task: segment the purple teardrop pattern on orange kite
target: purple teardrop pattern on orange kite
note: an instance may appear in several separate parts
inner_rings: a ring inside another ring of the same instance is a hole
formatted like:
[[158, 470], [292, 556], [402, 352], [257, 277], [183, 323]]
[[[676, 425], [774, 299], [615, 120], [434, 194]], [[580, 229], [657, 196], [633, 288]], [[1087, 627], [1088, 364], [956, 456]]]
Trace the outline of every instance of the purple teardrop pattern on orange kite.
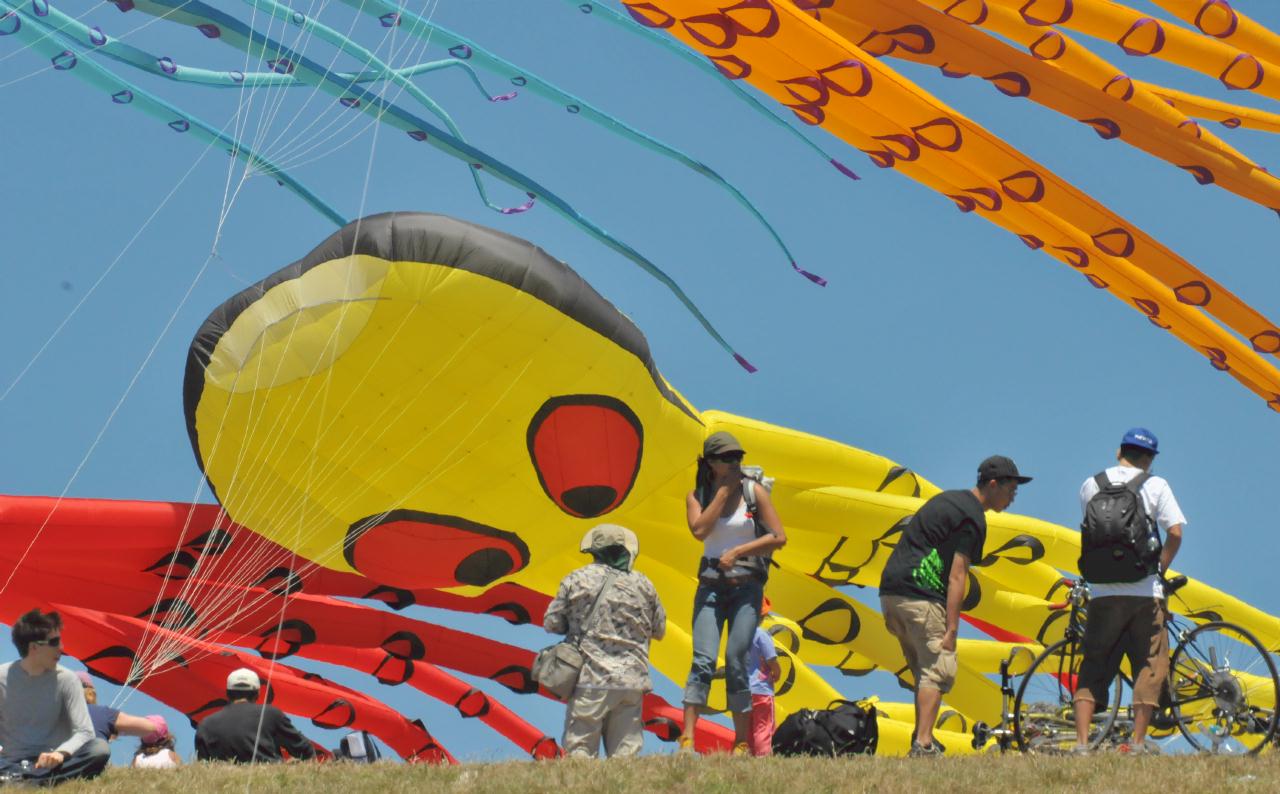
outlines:
[[988, 19], [988, 8], [985, 0], [956, 0], [943, 9], [944, 13], [969, 25], [978, 26], [983, 25]]
[[999, 193], [992, 188], [969, 188], [964, 191], [977, 197], [958, 195], [949, 195], [948, 197], [955, 201], [961, 212], [967, 213], [979, 209], [991, 212], [1000, 211], [1003, 201]]
[[1134, 96], [1135, 90], [1132, 80], [1126, 75], [1120, 74], [1111, 78], [1104, 86], [1102, 90], [1110, 96], [1121, 100], [1127, 102]]
[[1022, 18], [1027, 24], [1038, 26], [1051, 26], [1065, 23], [1071, 18], [1074, 12], [1073, 0], [1029, 0], [1018, 10]]
[[790, 0], [800, 10], [810, 14], [816, 20], [821, 20], [821, 10], [830, 8], [834, 6], [835, 0]]
[[1091, 286], [1098, 289], [1105, 289], [1109, 288], [1109, 284], [1100, 277], [1095, 274], [1089, 273], [1082, 274]]
[[937, 45], [929, 29], [919, 25], [908, 25], [903, 27], [887, 31], [872, 30], [857, 46], [877, 57], [888, 56], [900, 48], [906, 52], [919, 55], [932, 53]]
[[1035, 172], [1030, 170], [1024, 170], [998, 180], [1002, 190], [1006, 196], [1015, 201], [1022, 203], [1033, 203], [1041, 201], [1045, 194], [1045, 186], [1043, 178]]
[[1231, 369], [1227, 361], [1227, 357], [1226, 352], [1218, 348], [1205, 347], [1204, 351], [1212, 367], [1222, 372], [1229, 372]]
[[1020, 234], [1022, 235], [1017, 235], [1019, 240], [1030, 249], [1035, 250], [1043, 248], [1045, 244], [1041, 239], [1033, 235], [1027, 234]]
[[1048, 31], [1029, 46], [1030, 53], [1038, 59], [1049, 61], [1059, 59], [1067, 50], [1067, 39], [1056, 31]]
[[1192, 119], [1188, 119], [1179, 123], [1178, 128], [1191, 134], [1197, 139], [1202, 139], [1203, 132], [1199, 123]]
[[1184, 165], [1178, 167], [1193, 175], [1199, 185], [1208, 185], [1215, 183], [1215, 178], [1213, 174], [1207, 167], [1195, 165]]
[[1117, 122], [1104, 118], [1094, 118], [1090, 119], [1081, 119], [1080, 121], [1091, 126], [1094, 130], [1102, 139], [1107, 140], [1115, 139], [1121, 135], [1121, 129]]
[[1194, 280], [1174, 288], [1174, 294], [1178, 301], [1185, 304], [1204, 307], [1211, 301], [1212, 293], [1208, 286], [1202, 281]]
[[[878, 167], [885, 168], [895, 167], [897, 161], [911, 162], [919, 158], [921, 150], [920, 146], [913, 137], [903, 134], [889, 134], [891, 135], [871, 136], [877, 140], [884, 141], [888, 145], [882, 150], [862, 150], [869, 156]], [[896, 152], [894, 145], [900, 147]]]
[[1133, 23], [1117, 42], [1127, 55], [1140, 57], [1147, 56], [1157, 53], [1163, 49], [1166, 41], [1166, 34], [1161, 24], [1153, 18], [1145, 17]]
[[1246, 53], [1241, 53], [1235, 57], [1231, 63], [1218, 78], [1230, 90], [1252, 90], [1256, 88], [1262, 83], [1265, 73], [1262, 64], [1253, 56]]
[[1106, 254], [1123, 258], [1133, 254], [1135, 247], [1135, 238], [1128, 230], [1117, 227], [1095, 234], [1091, 238], [1096, 248]]
[[1238, 129], [1243, 123], [1241, 119], [1237, 117], [1230, 117], [1220, 121], [1220, 123], [1225, 127], [1229, 129]]
[[1088, 268], [1090, 261], [1088, 254], [1081, 248], [1070, 246], [1050, 246], [1054, 250], [1062, 252], [1062, 259], [1071, 266], [1078, 269]]
[[1007, 96], [1018, 98], [1029, 96], [1031, 89], [1029, 80], [1023, 75], [1017, 72], [1009, 71], [983, 78], [991, 83], [996, 89]]
[[752, 66], [736, 55], [726, 55], [724, 56], [707, 56], [709, 60], [719, 73], [728, 79], [735, 80], [745, 79], [752, 74]]
[[1253, 336], [1249, 340], [1254, 350], [1258, 352], [1270, 354], [1280, 353], [1280, 333], [1275, 330], [1265, 330]]
[[958, 124], [950, 118], [942, 117], [910, 128], [916, 140], [922, 145], [935, 150], [954, 152], [961, 148], [963, 141], [962, 131]]
[[1146, 315], [1150, 323], [1155, 326], [1164, 330], [1168, 330], [1171, 326], [1165, 324], [1159, 320], [1160, 309], [1160, 305], [1153, 300], [1133, 297], [1132, 300], [1136, 307]]
[[1238, 25], [1238, 17], [1236, 13], [1226, 0], [1209, 0], [1200, 7], [1193, 22], [1200, 31], [1207, 35], [1218, 38], [1228, 38], [1236, 32]]
[[624, 2], [624, 7], [632, 18], [640, 25], [651, 28], [664, 29], [672, 27], [676, 21], [675, 17], [665, 11], [650, 3], [642, 3]]
[[821, 124], [825, 119], [824, 108], [830, 100], [832, 92], [848, 97], [862, 97], [872, 89], [871, 71], [857, 59], [849, 59], [818, 70], [817, 75], [807, 75], [778, 81], [799, 102], [795, 104], [782, 103], [804, 122], [811, 125]]
[[944, 63], [939, 66], [939, 71], [944, 77], [952, 79], [958, 79], [970, 77], [972, 73], [952, 69], [949, 63]]

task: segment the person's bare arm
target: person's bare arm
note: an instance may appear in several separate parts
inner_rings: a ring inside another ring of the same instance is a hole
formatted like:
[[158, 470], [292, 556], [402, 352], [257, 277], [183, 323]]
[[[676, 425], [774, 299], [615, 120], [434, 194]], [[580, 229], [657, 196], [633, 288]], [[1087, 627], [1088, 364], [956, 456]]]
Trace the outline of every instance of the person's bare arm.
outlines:
[[158, 727], [148, 719], [120, 712], [115, 721], [116, 734], [137, 737], [143, 737], [155, 731]]
[[714, 528], [717, 520], [723, 512], [736, 485], [727, 482], [723, 482], [716, 485], [716, 490], [709, 504], [704, 509], [693, 492], [689, 493], [686, 500], [687, 510], [687, 522], [690, 530], [696, 540], [704, 541]]
[[956, 649], [959, 622], [966, 589], [970, 562], [969, 557], [957, 551], [953, 558], [947, 589], [946, 616], [946, 627], [942, 643], [943, 650], [953, 653]]
[[1166, 537], [1161, 554], [1160, 565], [1160, 570], [1163, 573], [1168, 571], [1180, 547], [1182, 538], [1182, 525], [1178, 524], [1169, 527], [1166, 532]]

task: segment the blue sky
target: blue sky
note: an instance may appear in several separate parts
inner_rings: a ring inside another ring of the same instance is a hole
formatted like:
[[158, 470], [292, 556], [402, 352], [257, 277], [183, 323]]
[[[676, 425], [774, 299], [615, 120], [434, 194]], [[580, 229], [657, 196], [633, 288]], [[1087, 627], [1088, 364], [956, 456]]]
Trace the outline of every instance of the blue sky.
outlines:
[[[826, 436], [893, 458], [944, 486], [968, 486], [977, 461], [994, 452], [1011, 455], [1036, 481], [1020, 490], [1015, 510], [1073, 527], [1078, 521], [1077, 489], [1084, 478], [1110, 463], [1121, 433], [1135, 423], [1154, 429], [1164, 450], [1155, 469], [1170, 480], [1190, 521], [1177, 566], [1271, 613], [1280, 609], [1272, 586], [1275, 464], [1280, 418], [1248, 391], [1129, 307], [1013, 237], [815, 129], [803, 131], [864, 177], [854, 183], [689, 64], [556, 0], [444, 0], [424, 6], [435, 19], [712, 166], [754, 200], [807, 268], [831, 280], [824, 290], [798, 277], [746, 211], [703, 179], [531, 95], [491, 105], [454, 71], [419, 77], [416, 83], [454, 115], [474, 144], [536, 178], [668, 271], [760, 372], [749, 376], [715, 346], [658, 283], [542, 206], [520, 216], [496, 215], [479, 203], [464, 165], [297, 89], [269, 119], [262, 102], [248, 110], [249, 129], [282, 156], [302, 161], [292, 172], [348, 217], [390, 210], [440, 211], [526, 237], [570, 264], [645, 331], [662, 373], [699, 408], [717, 408]], [[266, 177], [254, 177], [228, 202], [229, 158], [126, 108], [0, 37], [0, 235], [0, 394], [0, 492], [188, 501], [201, 491], [181, 414], [181, 374], [189, 338], [209, 311], [228, 296], [306, 253], [334, 227]], [[1192, 180], [1184, 172], [1026, 101], [1007, 98], [980, 80], [950, 80], [895, 60], [891, 65], [1153, 235], [1272, 318], [1280, 317], [1280, 271], [1274, 258], [1280, 223], [1273, 212]], [[191, 31], [99, 3], [60, 7], [127, 41], [193, 65], [240, 69], [244, 57]], [[382, 688], [365, 677], [324, 671], [424, 720], [460, 758], [490, 760], [519, 754], [495, 734], [411, 690]], [[1134, 75], [1232, 101], [1267, 107], [1265, 99], [1224, 92], [1216, 81], [1098, 45], [1096, 49]], [[218, 125], [232, 118], [237, 94], [138, 78], [138, 83]], [[534, 648], [547, 643], [540, 629], [423, 610], [418, 615]], [[1263, 165], [1280, 166], [1280, 146], [1267, 134], [1212, 128]], [[488, 688], [551, 735], [559, 734], [560, 707]], [[1280, 8], [1263, 0], [1238, 0], [1237, 9], [1280, 31]], [[357, 22], [351, 37], [371, 46], [383, 31], [372, 18]], [[882, 680], [837, 683], [854, 697], [871, 687], [901, 698]], [[155, 703], [135, 693], [126, 710], [150, 714]], [[516, 205], [524, 196], [495, 184], [496, 201]], [[320, 16], [345, 27], [351, 15], [327, 7]], [[226, 10], [248, 19], [250, 7], [226, 3]], [[484, 76], [494, 93], [510, 90], [499, 79]], [[337, 735], [307, 729], [331, 747]]]

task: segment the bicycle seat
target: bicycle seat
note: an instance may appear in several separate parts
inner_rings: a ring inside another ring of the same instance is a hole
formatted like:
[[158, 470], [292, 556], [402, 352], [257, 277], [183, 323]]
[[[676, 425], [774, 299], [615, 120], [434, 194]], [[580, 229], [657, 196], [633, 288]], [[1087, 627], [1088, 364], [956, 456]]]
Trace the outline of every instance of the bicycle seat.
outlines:
[[1188, 583], [1188, 579], [1186, 575], [1178, 575], [1164, 580], [1165, 597], [1168, 597]]

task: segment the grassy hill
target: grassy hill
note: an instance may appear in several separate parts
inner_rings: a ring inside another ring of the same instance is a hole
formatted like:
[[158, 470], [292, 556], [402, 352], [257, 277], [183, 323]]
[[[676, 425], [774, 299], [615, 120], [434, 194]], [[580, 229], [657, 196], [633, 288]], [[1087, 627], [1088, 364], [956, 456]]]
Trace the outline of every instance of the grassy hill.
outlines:
[[924, 760], [891, 758], [815, 759], [650, 756], [629, 760], [602, 762], [567, 761], [473, 764], [451, 767], [408, 766], [386, 763], [371, 765], [335, 764], [240, 768], [218, 765], [193, 765], [174, 772], [112, 769], [99, 780], [60, 787], [65, 794], [96, 792], [135, 794], [143, 792], [276, 792], [366, 794], [389, 792], [447, 792], [461, 794], [515, 794], [585, 792], [604, 794], [649, 794], [654, 791], [699, 794], [789, 794], [827, 792], [883, 792], [895, 794], [950, 794], [954, 792], [1056, 792], [1060, 791], [1170, 794], [1186, 792], [1271, 792], [1280, 788], [1280, 755], [1261, 758], [1180, 756], [1132, 758], [1115, 754], [1085, 758], [1036, 758], [1013, 755]]

